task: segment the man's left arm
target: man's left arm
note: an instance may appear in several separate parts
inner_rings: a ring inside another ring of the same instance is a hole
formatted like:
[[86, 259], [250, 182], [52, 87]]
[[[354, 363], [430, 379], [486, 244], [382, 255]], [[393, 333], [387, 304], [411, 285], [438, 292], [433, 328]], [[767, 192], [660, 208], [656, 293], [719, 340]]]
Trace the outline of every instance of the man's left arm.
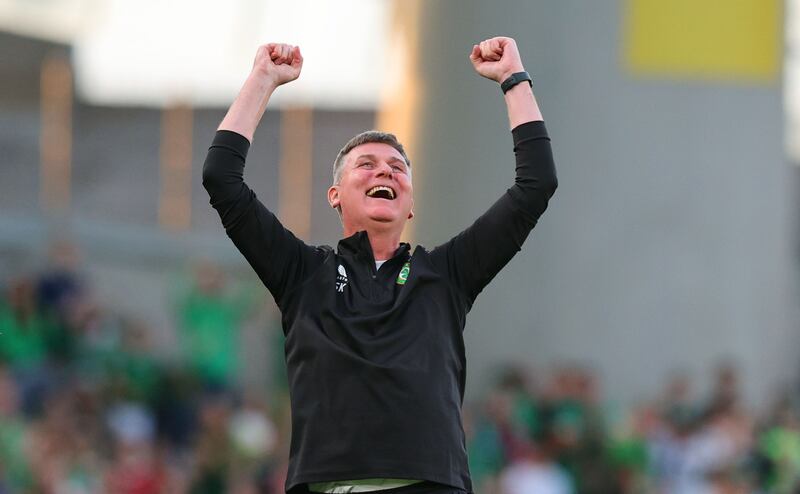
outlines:
[[[544, 211], [557, 186], [557, 182], [549, 138], [530, 83], [524, 81], [512, 87], [504, 95], [508, 111], [509, 124], [512, 130], [516, 160], [516, 181], [499, 200], [470, 226], [449, 241], [431, 251], [434, 261], [442, 267], [457, 289], [463, 293], [471, 306], [478, 294], [518, 251]], [[524, 70], [516, 44], [512, 38], [499, 37], [487, 40], [473, 47], [470, 58], [476, 71], [481, 75], [500, 84], [513, 74]]]

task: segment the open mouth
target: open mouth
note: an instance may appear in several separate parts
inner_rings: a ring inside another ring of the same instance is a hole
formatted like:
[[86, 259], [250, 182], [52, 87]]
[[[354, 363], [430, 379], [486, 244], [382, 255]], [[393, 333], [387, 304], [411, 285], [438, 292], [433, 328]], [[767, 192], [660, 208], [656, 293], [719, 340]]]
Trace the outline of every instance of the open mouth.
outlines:
[[369, 197], [374, 198], [378, 198], [390, 200], [394, 200], [396, 196], [395, 191], [391, 188], [387, 186], [375, 186], [367, 191], [366, 194]]

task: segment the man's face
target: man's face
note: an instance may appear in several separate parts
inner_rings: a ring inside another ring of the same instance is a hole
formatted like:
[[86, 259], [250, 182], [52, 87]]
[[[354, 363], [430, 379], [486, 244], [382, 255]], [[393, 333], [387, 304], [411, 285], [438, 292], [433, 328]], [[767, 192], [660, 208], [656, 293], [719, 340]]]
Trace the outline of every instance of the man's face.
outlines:
[[379, 143], [367, 143], [355, 147], [345, 156], [339, 184], [332, 186], [328, 192], [329, 203], [334, 207], [341, 206], [342, 220], [346, 231], [357, 231], [376, 225], [402, 228], [406, 221], [413, 216], [413, 191], [408, 167], [399, 151], [387, 144]]

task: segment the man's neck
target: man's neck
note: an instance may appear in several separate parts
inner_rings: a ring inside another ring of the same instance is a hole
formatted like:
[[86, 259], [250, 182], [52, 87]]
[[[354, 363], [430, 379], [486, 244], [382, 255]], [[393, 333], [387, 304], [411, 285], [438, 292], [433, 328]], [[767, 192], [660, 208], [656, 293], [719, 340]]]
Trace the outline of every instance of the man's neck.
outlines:
[[378, 261], [390, 259], [393, 256], [400, 245], [401, 232], [397, 232], [384, 229], [359, 228], [345, 229], [344, 233], [345, 237], [351, 236], [358, 231], [366, 230], [373, 254], [374, 260]]
[[367, 231], [371, 246], [374, 258], [376, 261], [389, 259], [394, 255], [400, 244], [400, 235], [391, 235], [387, 232], [382, 234], [375, 232]]

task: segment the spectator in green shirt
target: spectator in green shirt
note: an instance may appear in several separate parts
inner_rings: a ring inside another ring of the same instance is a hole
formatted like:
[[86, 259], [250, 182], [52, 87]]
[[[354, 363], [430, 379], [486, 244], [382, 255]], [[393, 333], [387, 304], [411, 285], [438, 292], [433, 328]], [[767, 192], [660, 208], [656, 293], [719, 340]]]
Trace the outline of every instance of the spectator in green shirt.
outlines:
[[13, 381], [6, 369], [0, 367], [0, 492], [29, 492], [32, 487], [33, 481], [25, 448], [28, 431], [27, 425], [17, 413], [19, 406], [17, 392]]
[[233, 385], [238, 375], [238, 339], [241, 326], [253, 306], [256, 291], [244, 289], [231, 290], [226, 286], [224, 274], [219, 267], [208, 261], [201, 261], [195, 265], [192, 279], [188, 286], [180, 290], [177, 306], [180, 343], [189, 365], [206, 386], [225, 389]]
[[22, 394], [23, 409], [27, 415], [36, 415], [40, 410], [51, 377], [47, 364], [47, 343], [50, 336], [58, 331], [58, 323], [47, 314], [41, 311], [36, 301], [34, 281], [27, 277], [20, 277], [10, 282], [5, 293], [5, 297], [0, 302], [0, 365], [6, 365], [15, 377]]

